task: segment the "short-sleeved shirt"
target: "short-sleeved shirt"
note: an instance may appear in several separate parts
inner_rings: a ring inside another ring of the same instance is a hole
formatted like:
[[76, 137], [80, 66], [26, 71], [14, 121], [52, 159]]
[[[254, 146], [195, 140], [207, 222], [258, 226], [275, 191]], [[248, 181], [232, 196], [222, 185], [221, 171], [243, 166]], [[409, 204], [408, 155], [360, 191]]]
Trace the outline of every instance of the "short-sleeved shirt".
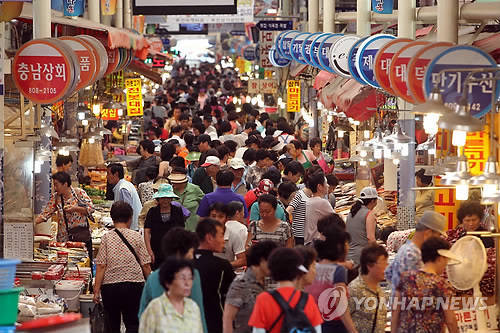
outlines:
[[199, 333], [203, 333], [200, 310], [194, 301], [188, 298], [184, 298], [184, 310], [183, 314], [178, 313], [168, 298], [165, 293], [163, 295], [151, 301], [150, 303], [142, 315], [140, 321], [139, 332], [144, 333], [176, 333], [180, 332]]
[[[348, 287], [349, 293], [349, 310], [353, 321], [358, 332], [363, 332], [384, 333], [387, 320], [387, 307], [385, 301], [385, 296], [383, 291], [378, 284], [376, 290], [369, 288], [362, 276], [359, 276], [351, 282]], [[373, 300], [373, 306], [363, 306], [357, 301], [362, 299]]]
[[[263, 292], [257, 297], [254, 309], [248, 323], [250, 327], [269, 329], [274, 322], [280, 315], [282, 313], [282, 309], [274, 299], [271, 294], [267, 292]], [[304, 308], [304, 312], [313, 327], [320, 325], [323, 321], [320, 312], [316, 303], [310, 294]], [[292, 299], [290, 299], [295, 288], [291, 287], [282, 287], [277, 289], [276, 289], [286, 301], [290, 300], [289, 303], [291, 307], [295, 307], [300, 299], [301, 292], [297, 290], [297, 291]], [[270, 332], [271, 333], [278, 333], [281, 331], [281, 327], [283, 323], [283, 319], [280, 319], [278, 322]]]
[[[132, 253], [114, 230], [112, 230], [103, 235], [98, 254], [96, 258], [96, 264], [106, 265], [104, 276], [103, 284], [108, 284], [124, 282], [145, 282], [144, 277], [140, 266]], [[124, 228], [120, 228], [119, 230], [135, 250], [139, 258], [142, 265], [149, 264], [151, 260], [146, 248], [143, 237], [139, 232]]]
[[234, 331], [240, 333], [251, 333], [251, 328], [247, 325], [256, 301], [257, 296], [264, 291], [265, 291], [264, 286], [257, 282], [255, 274], [250, 266], [246, 272], [235, 279], [230, 286], [226, 299], [226, 303], [238, 308], [238, 310], [233, 323]]
[[253, 236], [252, 239], [258, 242], [262, 241], [267, 240], [275, 241], [277, 243], [281, 246], [286, 246], [286, 241], [292, 237], [291, 228], [287, 222], [281, 221], [277, 228], [272, 232], [266, 232], [261, 229], [259, 221], [252, 221], [249, 225], [249, 232], [251, 232]]
[[229, 221], [225, 223], [225, 227], [224, 240], [225, 240], [224, 251], [221, 253], [215, 253], [215, 255], [231, 262], [235, 260], [235, 256], [242, 253], [246, 252], [247, 229], [245, 225], [237, 221]]
[[402, 273], [409, 271], [416, 270], [422, 267], [423, 264], [421, 254], [421, 250], [411, 241], [407, 241], [399, 250], [396, 255], [396, 256], [389, 266], [385, 269], [385, 276], [387, 280], [391, 282], [392, 291], [394, 292], [396, 288], [399, 284]]
[[449, 282], [439, 275], [426, 272], [419, 270], [404, 272], [401, 276], [400, 282], [396, 289], [400, 294], [403, 302], [402, 309], [400, 313], [398, 332], [414, 332], [418, 333], [437, 332], [441, 332], [444, 324], [444, 313], [442, 299], [450, 299], [453, 295], [453, 291]]
[[304, 237], [305, 232], [306, 214], [306, 205], [308, 197], [303, 190], [298, 190], [294, 198], [290, 203], [289, 206], [293, 207], [292, 219], [292, 223], [293, 233], [294, 237]]
[[231, 188], [224, 188], [218, 187], [214, 192], [206, 194], [202, 199], [199, 204], [198, 208], [197, 213], [200, 217], [206, 217], [210, 214], [209, 209], [211, 205], [217, 202], [220, 202], [224, 204], [227, 204], [233, 201], [238, 201], [242, 203], [244, 207], [244, 214], [245, 218], [248, 217], [248, 211], [246, 203], [242, 196], [232, 191]]
[[306, 215], [304, 239], [304, 244], [309, 244], [315, 239], [319, 238], [319, 233], [317, 229], [317, 224], [320, 219], [329, 215], [334, 214], [334, 211], [328, 200], [320, 197], [312, 197], [307, 200], [306, 205]]

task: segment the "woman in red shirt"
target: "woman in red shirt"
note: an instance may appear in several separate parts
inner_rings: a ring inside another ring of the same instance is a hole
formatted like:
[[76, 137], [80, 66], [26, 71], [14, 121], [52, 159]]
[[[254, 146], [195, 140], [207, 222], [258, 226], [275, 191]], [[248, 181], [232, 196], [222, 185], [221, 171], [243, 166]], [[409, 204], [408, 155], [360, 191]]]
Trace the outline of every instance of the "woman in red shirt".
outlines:
[[[297, 283], [302, 276], [308, 272], [303, 265], [303, 259], [298, 250], [290, 248], [278, 248], [272, 252], [268, 260], [268, 265], [273, 279], [278, 282], [279, 286], [276, 290], [285, 301], [289, 303], [290, 307], [295, 308], [303, 292], [297, 289]], [[283, 324], [283, 311], [272, 295], [268, 292], [263, 292], [258, 296], [251, 316], [248, 324], [253, 328], [253, 333], [266, 333], [264, 332], [276, 333], [280, 332]], [[321, 332], [321, 325], [323, 321], [317, 305], [311, 295], [308, 295], [307, 301], [304, 307], [304, 313], [308, 319], [311, 325], [317, 332]]]

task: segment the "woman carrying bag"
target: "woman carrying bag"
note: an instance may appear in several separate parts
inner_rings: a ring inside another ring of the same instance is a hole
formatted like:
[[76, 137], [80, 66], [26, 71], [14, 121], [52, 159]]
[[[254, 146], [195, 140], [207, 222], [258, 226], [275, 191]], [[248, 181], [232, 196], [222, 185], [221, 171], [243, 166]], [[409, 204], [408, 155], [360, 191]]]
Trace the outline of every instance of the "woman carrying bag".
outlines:
[[115, 228], [107, 233], [102, 237], [101, 245], [96, 260], [97, 268], [94, 291], [94, 302], [99, 303], [101, 294], [110, 333], [119, 333], [122, 317], [125, 324], [127, 333], [133, 333], [138, 332], [139, 323], [138, 316], [140, 301], [145, 280], [151, 271], [150, 266], [151, 260], [142, 237], [140, 233], [129, 229], [132, 219], [133, 211], [130, 205], [122, 201], [118, 201], [113, 204], [110, 212]]

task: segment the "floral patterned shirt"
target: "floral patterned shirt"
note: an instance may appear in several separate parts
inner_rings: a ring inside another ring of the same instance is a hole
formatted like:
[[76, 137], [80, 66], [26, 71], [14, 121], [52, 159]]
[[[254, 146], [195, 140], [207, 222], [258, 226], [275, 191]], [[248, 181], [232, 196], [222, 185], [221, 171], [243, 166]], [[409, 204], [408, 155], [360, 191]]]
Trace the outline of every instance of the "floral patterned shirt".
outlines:
[[[375, 291], [369, 288], [362, 276], [359, 276], [349, 284], [349, 308], [352, 319], [358, 332], [384, 333], [387, 319], [387, 307], [385, 302], [386, 298], [385, 295], [379, 285]], [[355, 300], [370, 300], [370, 304], [376, 304], [373, 306], [364, 306], [365, 302], [360, 304], [355, 302]], [[372, 303], [372, 299], [377, 302]]]
[[138, 193], [142, 204], [153, 199], [154, 191], [152, 186], [153, 184], [153, 180], [145, 182], [139, 184], [138, 187]]
[[[62, 207], [61, 196], [54, 191], [46, 207], [40, 215], [43, 221], [47, 221], [51, 216], [57, 213], [58, 217], [58, 226], [57, 241], [62, 242], [68, 241], [68, 235]], [[65, 208], [73, 206], [85, 206], [88, 215], [92, 214], [95, 211], [91, 200], [87, 194], [83, 189], [70, 187], [71, 196], [64, 200], [64, 206]], [[83, 215], [77, 212], [65, 213], [69, 229], [75, 228], [75, 227], [87, 225], [87, 215]]]
[[[449, 282], [442, 277], [438, 275], [422, 271], [421, 269], [415, 271], [405, 272], [402, 274], [400, 282], [397, 288], [402, 298], [398, 300], [403, 308], [400, 313], [398, 332], [432, 333], [437, 332], [441, 332], [444, 324], [444, 312], [443, 307], [439, 305], [438, 298], [446, 300], [446, 298], [450, 299], [453, 295], [452, 287]], [[415, 297], [418, 301], [414, 301]]]
[[402, 273], [413, 270], [416, 270], [422, 267], [423, 264], [421, 256], [421, 250], [411, 241], [407, 241], [399, 250], [396, 255], [394, 259], [390, 264], [385, 271], [385, 277], [391, 284], [393, 295], [396, 288], [399, 284]]

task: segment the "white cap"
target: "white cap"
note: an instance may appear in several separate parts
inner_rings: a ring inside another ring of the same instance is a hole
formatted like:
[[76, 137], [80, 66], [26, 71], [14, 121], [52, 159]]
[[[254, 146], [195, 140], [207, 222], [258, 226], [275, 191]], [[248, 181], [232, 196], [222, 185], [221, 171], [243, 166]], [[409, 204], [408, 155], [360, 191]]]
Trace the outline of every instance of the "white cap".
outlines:
[[239, 169], [243, 169], [245, 168], [245, 164], [243, 160], [243, 159], [235, 157], [229, 161], [229, 167], [236, 170]]
[[376, 189], [372, 187], [367, 187], [363, 188], [359, 196], [360, 199], [378, 199], [379, 197]]
[[200, 166], [204, 167], [207, 167], [211, 165], [215, 165], [220, 166], [220, 159], [218, 157], [214, 156], [208, 156], [205, 161], [205, 163]]

